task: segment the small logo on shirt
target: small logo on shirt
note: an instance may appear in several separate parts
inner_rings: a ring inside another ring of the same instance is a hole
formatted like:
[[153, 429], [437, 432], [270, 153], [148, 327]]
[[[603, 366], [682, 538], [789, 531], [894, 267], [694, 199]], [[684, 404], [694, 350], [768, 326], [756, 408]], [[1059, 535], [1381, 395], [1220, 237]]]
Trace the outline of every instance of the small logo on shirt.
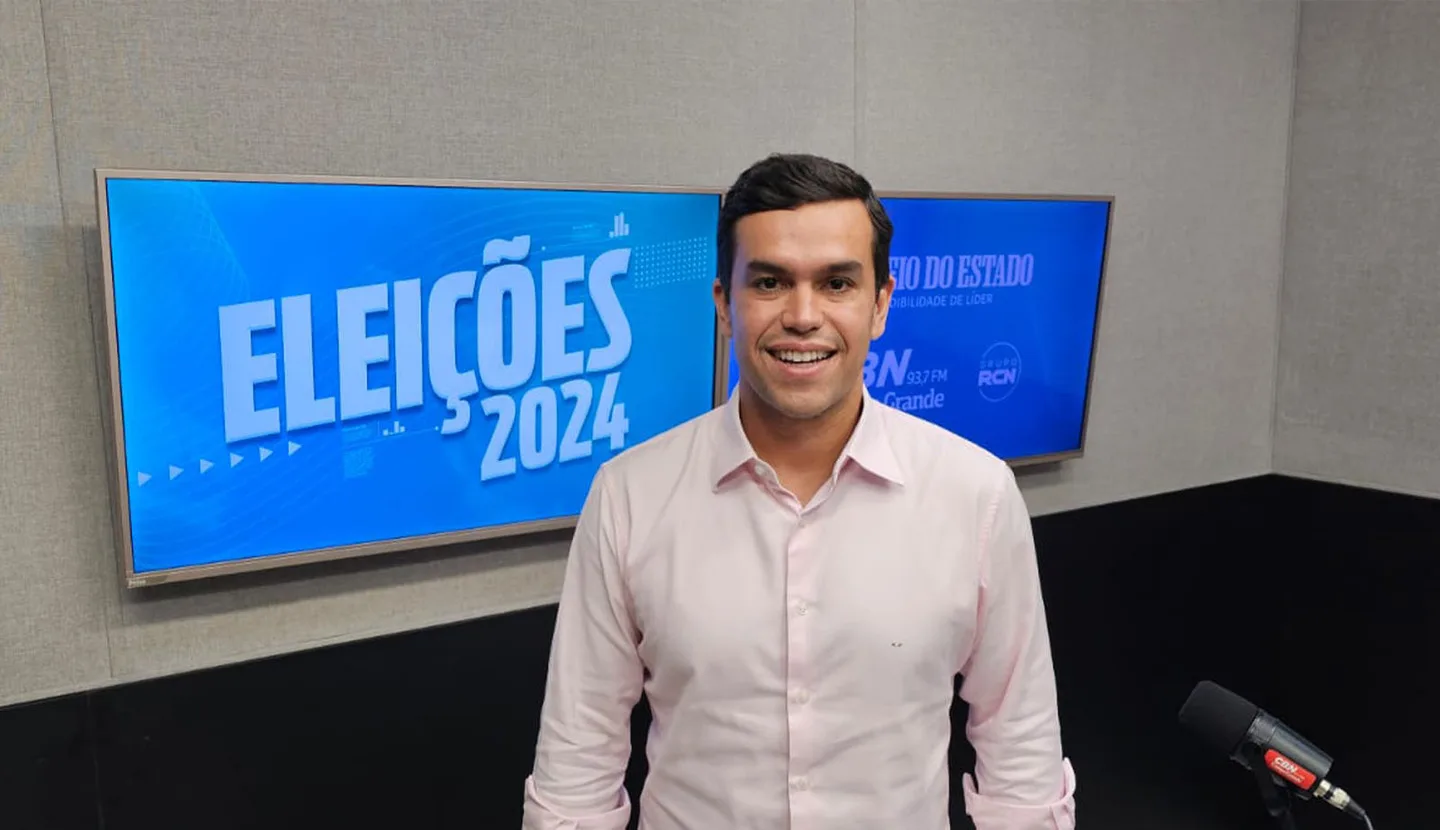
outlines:
[[995, 342], [983, 353], [979, 363], [977, 384], [980, 395], [994, 404], [1006, 399], [1014, 392], [1020, 379], [1021, 361], [1018, 350], [1011, 344], [1004, 342]]

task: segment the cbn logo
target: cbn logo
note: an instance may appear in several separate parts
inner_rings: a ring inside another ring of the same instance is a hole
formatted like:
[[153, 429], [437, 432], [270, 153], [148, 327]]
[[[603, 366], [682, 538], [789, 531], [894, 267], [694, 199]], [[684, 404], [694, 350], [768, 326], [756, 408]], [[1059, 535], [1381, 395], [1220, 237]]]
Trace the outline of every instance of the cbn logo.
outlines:
[[1018, 350], [1011, 344], [1004, 342], [996, 342], [986, 349], [979, 362], [977, 385], [980, 395], [990, 402], [997, 403], [1006, 399], [1013, 393], [1020, 380], [1021, 360]]

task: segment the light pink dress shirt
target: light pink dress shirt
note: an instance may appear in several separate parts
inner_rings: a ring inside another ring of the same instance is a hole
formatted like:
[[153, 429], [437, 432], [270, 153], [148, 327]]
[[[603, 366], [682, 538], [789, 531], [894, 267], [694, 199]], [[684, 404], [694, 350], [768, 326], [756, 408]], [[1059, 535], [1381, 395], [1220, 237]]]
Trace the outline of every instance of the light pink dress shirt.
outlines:
[[826, 485], [803, 507], [755, 455], [740, 426], [736, 395], [727, 404], [607, 461], [593, 482], [574, 537], [558, 612], [534, 770], [524, 786], [526, 830], [624, 830], [632, 807], [622, 782], [631, 751], [628, 719], [643, 690], [654, 715], [647, 745], [649, 773], [640, 801], [640, 830], [943, 830], [948, 829], [950, 713], [956, 673], [965, 675], [960, 694], [970, 705], [966, 734], [977, 754], [976, 774], [964, 776], [963, 797], [978, 830], [1067, 830], [1074, 827], [1075, 774], [1062, 752], [1053, 672], [1028, 513], [1009, 466], [971, 443], [867, 396], [857, 427]]

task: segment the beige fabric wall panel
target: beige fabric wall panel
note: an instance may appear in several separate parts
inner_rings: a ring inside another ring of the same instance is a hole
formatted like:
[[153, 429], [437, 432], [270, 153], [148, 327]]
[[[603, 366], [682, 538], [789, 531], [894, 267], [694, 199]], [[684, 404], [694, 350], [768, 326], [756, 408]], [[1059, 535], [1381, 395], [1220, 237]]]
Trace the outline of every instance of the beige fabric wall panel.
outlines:
[[1280, 355], [1274, 462], [1278, 472], [1440, 497], [1440, 230], [1440, 4], [1429, 2], [1373, 3], [1305, 3], [1299, 57]]
[[108, 532], [103, 447], [99, 439], [92, 346], [87, 334], [88, 300], [78, 258], [65, 245], [57, 178], [40, 3], [36, 0], [0, 0], [0, 391], [0, 587], [0, 704], [95, 685], [109, 678], [103, 573]]

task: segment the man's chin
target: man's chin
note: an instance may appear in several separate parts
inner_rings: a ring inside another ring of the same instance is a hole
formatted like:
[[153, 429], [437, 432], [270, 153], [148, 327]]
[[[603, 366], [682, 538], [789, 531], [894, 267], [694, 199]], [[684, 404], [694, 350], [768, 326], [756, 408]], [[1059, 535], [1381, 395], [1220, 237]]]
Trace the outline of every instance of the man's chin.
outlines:
[[788, 406], [777, 408], [777, 413], [788, 420], [795, 421], [805, 421], [816, 420], [828, 412], [828, 408], [821, 408], [813, 407], [799, 408]]
[[812, 420], [822, 417], [832, 411], [840, 401], [832, 395], [810, 394], [796, 394], [778, 390], [774, 390], [771, 395], [766, 396], [768, 405], [777, 414], [787, 419], [799, 421]]

